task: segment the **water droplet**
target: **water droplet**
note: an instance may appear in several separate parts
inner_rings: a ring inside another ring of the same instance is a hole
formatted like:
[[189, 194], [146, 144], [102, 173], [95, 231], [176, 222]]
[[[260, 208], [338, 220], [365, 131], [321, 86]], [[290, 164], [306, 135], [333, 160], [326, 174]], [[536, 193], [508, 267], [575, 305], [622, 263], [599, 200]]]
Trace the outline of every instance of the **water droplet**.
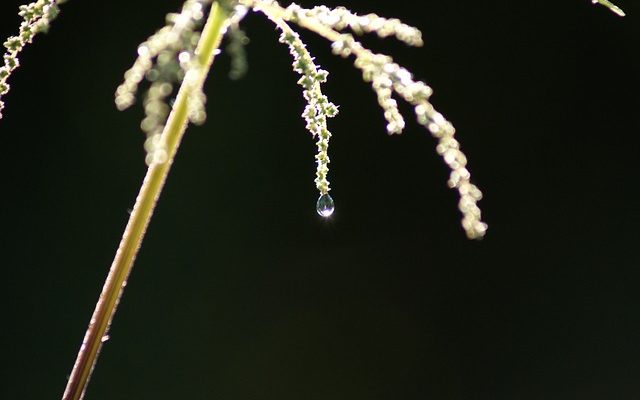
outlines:
[[316, 205], [316, 209], [319, 215], [326, 218], [330, 217], [333, 213], [335, 208], [333, 200], [329, 194], [324, 194], [319, 197]]

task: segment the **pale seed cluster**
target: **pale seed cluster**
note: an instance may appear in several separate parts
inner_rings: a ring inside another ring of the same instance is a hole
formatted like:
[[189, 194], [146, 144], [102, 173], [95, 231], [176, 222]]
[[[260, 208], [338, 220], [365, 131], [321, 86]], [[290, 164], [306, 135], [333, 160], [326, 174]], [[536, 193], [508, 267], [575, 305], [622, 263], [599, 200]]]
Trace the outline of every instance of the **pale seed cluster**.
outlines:
[[245, 76], [248, 70], [248, 65], [246, 51], [246, 46], [249, 42], [249, 38], [243, 30], [236, 25], [232, 25], [229, 30], [228, 35], [229, 42], [226, 47], [226, 53], [230, 56], [231, 66], [229, 73], [229, 78], [233, 80], [237, 80]]
[[356, 34], [375, 32], [381, 37], [393, 36], [402, 41], [411, 45], [422, 45], [422, 37], [417, 29], [401, 23], [396, 19], [385, 19], [373, 14], [359, 16], [343, 8], [331, 9], [322, 6], [311, 9], [305, 9], [295, 4], [282, 8], [275, 0], [242, 0], [243, 4], [262, 12], [274, 21], [279, 19], [295, 23], [315, 32], [331, 41], [333, 53], [344, 57], [355, 56], [355, 66], [362, 71], [364, 80], [372, 85], [387, 122], [387, 131], [391, 134], [400, 133], [405, 126], [405, 122], [399, 111], [397, 102], [392, 95], [398, 96], [413, 106], [419, 123], [425, 127], [438, 140], [437, 151], [451, 170], [448, 185], [458, 190], [460, 195], [459, 208], [463, 215], [462, 225], [469, 238], [481, 238], [485, 234], [487, 226], [481, 219], [481, 212], [476, 203], [483, 197], [481, 191], [470, 182], [470, 173], [466, 167], [467, 159], [454, 136], [455, 130], [451, 123], [435, 110], [429, 100], [433, 90], [423, 82], [415, 81], [409, 71], [393, 62], [391, 57], [369, 51], [350, 34], [339, 32], [349, 27]]
[[282, 31], [280, 42], [287, 44], [294, 59], [293, 69], [302, 76], [297, 83], [303, 87], [303, 95], [307, 103], [302, 115], [306, 122], [306, 127], [317, 140], [317, 151], [316, 158], [317, 166], [315, 184], [321, 195], [327, 194], [330, 189], [327, 177], [329, 164], [328, 147], [331, 134], [327, 127], [327, 119], [336, 116], [339, 109], [322, 93], [320, 84], [326, 82], [328, 72], [317, 67], [298, 34], [282, 21], [278, 25]]
[[480, 238], [486, 233], [487, 225], [481, 221], [481, 210], [476, 204], [482, 197], [482, 193], [475, 185], [470, 182], [470, 173], [466, 167], [467, 161], [466, 157], [460, 149], [460, 144], [454, 137], [455, 129], [451, 123], [435, 110], [429, 100], [433, 90], [422, 82], [414, 80], [410, 72], [396, 63], [388, 56], [374, 53], [366, 49], [349, 34], [342, 34], [340, 40], [333, 42], [333, 52], [344, 57], [355, 53], [355, 66], [363, 71], [363, 80], [371, 83], [378, 96], [381, 105], [384, 110], [384, 114], [388, 121], [387, 129], [389, 133], [400, 133], [405, 124], [399, 115], [396, 102], [391, 98], [391, 94], [395, 93], [413, 106], [418, 122], [427, 128], [432, 135], [438, 140], [437, 151], [451, 170], [448, 183], [451, 188], [456, 188], [460, 195], [459, 208], [463, 215], [462, 225], [468, 237], [473, 239]]
[[[174, 83], [183, 81], [187, 84], [196, 80], [200, 66], [193, 54], [200, 35], [198, 29], [202, 24], [206, 9], [211, 0], [187, 0], [179, 14], [168, 14], [167, 25], [150, 37], [138, 47], [138, 57], [133, 66], [125, 73], [124, 82], [116, 89], [115, 102], [118, 109], [123, 110], [131, 106], [135, 101], [135, 96], [141, 81], [145, 78], [152, 83], [143, 100], [145, 116], [141, 123], [141, 129], [148, 135], [144, 146], [147, 153], [146, 164], [166, 162], [168, 155], [160, 137], [171, 108], [167, 99], [173, 93]], [[200, 87], [194, 87], [189, 99], [189, 121], [200, 125], [206, 118], [205, 107], [206, 98]]]
[[311, 9], [304, 9], [294, 3], [287, 7], [287, 11], [292, 14], [297, 18], [304, 16], [304, 17], [313, 19], [324, 25], [337, 31], [341, 31], [348, 28], [358, 35], [365, 33], [375, 33], [381, 38], [393, 36], [397, 39], [411, 46], [423, 46], [422, 34], [417, 28], [404, 24], [399, 20], [394, 18], [390, 19], [384, 18], [372, 13], [360, 16], [343, 7], [338, 7], [334, 9], [324, 6], [318, 6]]
[[32, 42], [36, 34], [47, 31], [50, 23], [58, 15], [59, 11], [58, 5], [64, 1], [46, 0], [39, 0], [26, 5], [19, 6], [19, 14], [23, 19], [20, 26], [18, 35], [10, 37], [3, 43], [6, 51], [3, 57], [4, 62], [0, 69], [0, 120], [2, 117], [2, 112], [4, 105], [1, 97], [8, 93], [10, 87], [7, 81], [12, 72], [19, 67], [18, 53], [28, 44]]
[[[227, 0], [223, 6], [232, 9], [229, 51], [233, 57], [232, 76], [240, 76], [246, 68], [243, 46], [248, 41], [237, 25], [249, 8], [262, 12], [274, 22], [282, 32], [280, 41], [287, 44], [294, 58], [293, 67], [301, 76], [298, 82], [303, 88], [303, 95], [308, 104], [303, 113], [307, 128], [318, 141], [316, 185], [323, 198], [330, 190], [327, 178], [329, 159], [327, 152], [331, 134], [327, 128], [327, 118], [337, 115], [337, 107], [323, 95], [320, 84], [326, 81], [328, 73], [318, 68], [298, 35], [288, 25], [287, 20], [314, 31], [332, 42], [332, 52], [343, 57], [355, 56], [355, 66], [361, 70], [365, 81], [370, 83], [375, 92], [387, 123], [387, 131], [391, 134], [400, 133], [406, 125], [393, 96], [398, 96], [413, 105], [418, 121], [438, 140], [437, 151], [451, 169], [448, 185], [458, 190], [460, 197], [459, 207], [463, 215], [462, 225], [470, 238], [483, 237], [487, 227], [481, 220], [481, 212], [476, 203], [483, 197], [480, 190], [471, 183], [466, 158], [454, 136], [455, 129], [429, 102], [432, 91], [425, 83], [414, 80], [410, 72], [392, 61], [391, 57], [369, 51], [350, 34], [341, 32], [348, 29], [357, 34], [374, 33], [383, 38], [392, 36], [408, 45], [419, 46], [423, 44], [420, 31], [395, 19], [389, 19], [370, 14], [360, 16], [342, 7], [333, 9], [323, 6], [305, 9], [293, 3], [284, 9], [275, 0]], [[146, 78], [151, 83], [144, 99], [145, 116], [140, 126], [146, 135], [147, 164], [166, 162], [168, 155], [160, 137], [170, 111], [168, 99], [174, 91], [174, 83], [181, 82], [189, 88], [188, 116], [191, 123], [201, 123], [207, 118], [204, 107], [206, 100], [199, 80], [201, 65], [194, 54], [206, 10], [212, 0], [187, 0], [180, 13], [167, 15], [167, 25], [138, 47], [138, 57], [133, 66], [126, 72], [124, 81], [117, 89], [115, 99], [117, 107], [122, 110], [132, 105], [140, 82]], [[0, 68], [0, 97], [8, 92], [7, 78], [18, 65], [17, 55], [27, 43], [31, 42], [35, 34], [45, 30], [58, 12], [56, 0], [39, 0], [19, 9], [23, 20], [19, 35], [8, 39], [4, 44], [8, 51], [4, 56], [4, 64]], [[615, 10], [615, 6], [605, 0], [594, 0]], [[4, 105], [0, 99], [0, 113]]]
[[468, 237], [474, 239], [483, 237], [487, 229], [487, 225], [481, 219], [481, 211], [477, 204], [482, 198], [482, 193], [479, 188], [470, 181], [471, 175], [466, 167], [467, 159], [465, 155], [460, 149], [460, 143], [454, 138], [455, 130], [452, 124], [448, 121], [426, 101], [412, 102], [419, 123], [427, 128], [438, 141], [436, 150], [451, 170], [448, 182], [449, 187], [458, 190], [460, 197], [458, 206], [463, 215], [462, 225]]

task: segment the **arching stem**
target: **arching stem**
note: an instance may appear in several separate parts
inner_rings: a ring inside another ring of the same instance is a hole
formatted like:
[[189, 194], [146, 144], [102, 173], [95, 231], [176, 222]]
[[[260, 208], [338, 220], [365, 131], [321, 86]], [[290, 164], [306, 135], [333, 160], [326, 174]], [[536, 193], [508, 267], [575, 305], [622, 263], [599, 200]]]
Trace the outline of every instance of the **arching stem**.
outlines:
[[229, 11], [218, 3], [214, 2], [197, 46], [196, 55], [200, 62], [200, 75], [195, 85], [183, 83], [179, 90], [170, 115], [164, 128], [162, 135], [169, 156], [167, 162], [151, 164], [148, 169], [127, 225], [83, 340], [63, 396], [63, 400], [82, 400], [104, 340], [108, 338], [107, 333], [150, 220], [184, 133], [188, 124], [188, 105], [190, 96], [195, 87], [203, 85], [220, 43], [229, 23]]

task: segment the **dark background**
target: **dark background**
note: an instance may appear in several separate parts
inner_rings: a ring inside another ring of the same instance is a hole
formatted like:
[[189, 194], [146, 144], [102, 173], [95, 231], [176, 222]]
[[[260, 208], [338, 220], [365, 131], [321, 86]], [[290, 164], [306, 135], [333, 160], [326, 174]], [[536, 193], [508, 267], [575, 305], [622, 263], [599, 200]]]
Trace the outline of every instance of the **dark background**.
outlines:
[[[433, 104], [455, 124], [474, 178], [486, 195], [481, 205], [490, 228], [485, 241], [468, 241], [459, 225], [456, 194], [446, 187], [447, 169], [434, 151], [435, 141], [408, 115], [405, 135], [388, 138], [374, 94], [349, 61], [332, 57], [327, 43], [308, 33], [302, 34], [319, 64], [331, 72], [325, 91], [341, 110], [332, 122], [331, 176], [336, 212], [329, 222], [315, 215], [314, 146], [299, 115], [304, 106], [286, 48], [279, 44], [273, 26], [257, 14], [243, 20], [249, 36], [250, 75], [238, 82], [227, 80], [228, 58], [219, 57], [207, 85], [209, 119], [204, 126], [188, 130], [87, 393], [87, 399], [293, 400], [542, 399], [640, 399], [639, 276], [638, 103], [640, 3], [629, 0], [618, 2], [629, 15], [622, 19], [587, 0], [514, 2], [500, 1], [349, 1], [344, 4], [356, 12], [395, 16], [423, 30], [426, 46], [415, 50], [389, 40], [365, 39], [376, 50], [389, 52], [434, 88]], [[75, 1], [68, 2], [48, 35], [40, 36], [21, 56], [22, 67], [13, 76], [0, 131], [2, 289], [0, 293], [0, 399], [58, 399], [61, 393], [145, 171], [140, 106], [121, 114], [113, 106], [113, 91], [134, 59], [137, 45], [163, 24], [164, 14], [178, 9], [179, 1]], [[0, 1], [0, 36], [7, 37], [18, 30], [17, 2]]]

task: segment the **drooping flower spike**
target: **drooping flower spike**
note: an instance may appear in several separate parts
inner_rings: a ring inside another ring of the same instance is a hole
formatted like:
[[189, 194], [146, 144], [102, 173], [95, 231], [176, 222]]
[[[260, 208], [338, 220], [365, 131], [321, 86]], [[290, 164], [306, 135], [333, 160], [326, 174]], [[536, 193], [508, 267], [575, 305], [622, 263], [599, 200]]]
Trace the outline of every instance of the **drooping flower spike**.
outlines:
[[338, 112], [337, 106], [330, 102], [322, 92], [320, 84], [327, 81], [328, 72], [317, 67], [298, 34], [282, 19], [273, 20], [281, 31], [280, 42], [287, 44], [294, 59], [293, 64], [294, 71], [302, 75], [297, 84], [303, 87], [303, 95], [307, 103], [303, 114], [306, 124], [306, 128], [316, 140], [317, 149], [316, 160], [317, 166], [315, 183], [320, 195], [317, 204], [317, 212], [324, 217], [329, 217], [334, 211], [333, 200], [328, 193], [331, 188], [327, 177], [329, 160], [328, 151], [329, 141], [331, 134], [327, 127], [327, 119], [336, 116]]
[[28, 43], [32, 43], [34, 37], [39, 33], [47, 31], [51, 22], [56, 18], [59, 12], [58, 4], [62, 4], [64, 0], [39, 0], [29, 4], [20, 6], [19, 9], [19, 14], [23, 19], [20, 26], [18, 35], [10, 37], [3, 43], [6, 51], [3, 57], [3, 65], [0, 66], [0, 119], [2, 119], [2, 111], [4, 108], [4, 103], [1, 98], [9, 92], [10, 86], [7, 82], [13, 71], [19, 67], [18, 55]]
[[[454, 137], [455, 130], [451, 123], [435, 110], [429, 99], [433, 90], [423, 82], [415, 81], [409, 71], [393, 62], [392, 58], [386, 55], [373, 53], [356, 40], [352, 34], [343, 32], [348, 29], [357, 34], [374, 33], [383, 38], [392, 36], [408, 45], [419, 46], [423, 43], [420, 31], [395, 19], [386, 19], [373, 14], [360, 16], [344, 8], [330, 9], [324, 6], [308, 9], [292, 4], [285, 8], [272, 0], [240, 0], [241, 4], [263, 13], [280, 27], [283, 21], [293, 23], [310, 30], [331, 41], [334, 54], [344, 57], [355, 56], [354, 65], [361, 70], [365, 81], [370, 83], [377, 96], [387, 123], [387, 133], [392, 134], [401, 133], [405, 126], [405, 121], [400, 113], [394, 96], [401, 98], [413, 106], [418, 123], [424, 126], [438, 142], [436, 149], [451, 170], [448, 185], [458, 191], [460, 196], [459, 208], [463, 215], [462, 225], [469, 238], [476, 239], [484, 236], [487, 226], [481, 219], [481, 212], [476, 203], [482, 198], [482, 193], [470, 180], [466, 157], [460, 149], [460, 144]], [[311, 114], [305, 111], [305, 118], [316, 115], [312, 111], [318, 109], [305, 93]], [[296, 34], [283, 40], [293, 43], [299, 39]], [[319, 146], [319, 157], [324, 157], [325, 148]], [[331, 200], [331, 213], [333, 210], [333, 201]], [[304, 75], [300, 82], [306, 82]], [[305, 48], [298, 44], [295, 48]], [[295, 57], [297, 51], [291, 50]]]
[[[206, 9], [212, 0], [186, 0], [180, 13], [167, 15], [167, 25], [151, 36], [138, 47], [138, 57], [133, 65], [125, 74], [125, 80], [116, 90], [115, 100], [117, 108], [123, 111], [134, 103], [139, 84], [145, 78], [151, 83], [144, 100], [145, 117], [141, 123], [141, 128], [146, 134], [145, 148], [147, 152], [146, 161], [148, 165], [165, 162], [168, 156], [165, 146], [160, 137], [171, 108], [167, 99], [173, 92], [175, 83], [183, 81], [188, 84], [197, 75], [198, 63], [194, 56], [195, 47], [199, 37], [199, 29], [203, 23]], [[202, 124], [206, 118], [205, 107], [206, 98], [201, 88], [194, 87], [189, 102], [188, 115], [189, 121], [195, 124]]]

